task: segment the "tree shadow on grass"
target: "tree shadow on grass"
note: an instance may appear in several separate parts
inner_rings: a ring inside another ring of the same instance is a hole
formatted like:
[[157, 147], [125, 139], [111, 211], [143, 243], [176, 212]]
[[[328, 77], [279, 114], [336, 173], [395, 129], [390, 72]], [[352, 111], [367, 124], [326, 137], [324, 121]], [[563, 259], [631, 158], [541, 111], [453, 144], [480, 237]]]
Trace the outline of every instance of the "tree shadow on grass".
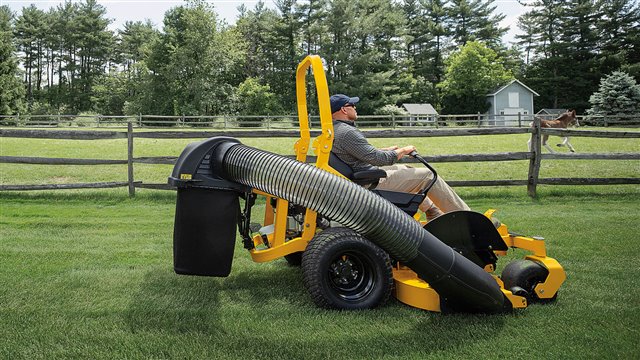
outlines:
[[221, 286], [218, 279], [203, 277], [180, 276], [164, 270], [147, 272], [140, 288], [132, 297], [132, 302], [125, 314], [125, 318], [132, 332], [163, 330], [170, 333], [201, 332], [208, 333], [222, 330], [217, 326], [216, 313], [210, 310], [216, 307], [218, 302], [218, 293]]
[[282, 264], [282, 269], [271, 269], [266, 272], [237, 271], [227, 278], [222, 278], [195, 276], [183, 276], [161, 269], [147, 273], [139, 289], [132, 297], [132, 301], [125, 315], [126, 320], [132, 332], [161, 330], [173, 333], [198, 332], [203, 333], [219, 333], [225, 331], [221, 326], [218, 308], [224, 304], [246, 304], [247, 308], [259, 308], [273, 300], [286, 303], [299, 301], [305, 294], [299, 272]]
[[228, 354], [229, 358], [317, 359], [326, 358], [381, 358], [386, 356], [416, 358], [443, 352], [465, 352], [464, 347], [477, 342], [481, 348], [501, 331], [508, 314], [486, 315], [454, 314], [438, 314], [412, 308], [393, 300], [383, 308], [361, 311], [340, 311], [319, 309], [314, 305], [303, 286], [300, 270], [277, 261], [270, 264], [239, 264], [228, 278], [180, 276], [163, 269], [148, 272], [125, 315], [126, 321], [133, 333], [141, 332], [196, 335], [191, 339], [207, 354]]
[[[285, 315], [267, 317], [266, 321], [276, 324], [285, 322], [290, 329], [282, 336], [274, 338], [278, 330], [254, 328], [247, 329], [250, 335], [242, 337], [242, 342], [232, 340], [216, 344], [217, 351], [224, 348], [223, 352], [236, 353], [238, 348], [244, 347], [241, 358], [258, 358], [281, 359], [321, 359], [344, 358], [361, 359], [384, 358], [424, 358], [438, 354], [467, 354], [471, 356], [474, 352], [465, 348], [475, 348], [475, 354], [492, 342], [504, 326], [506, 314], [480, 315], [458, 314], [448, 315], [429, 313], [393, 302], [385, 308], [365, 311], [350, 311], [310, 310], [293, 311]], [[235, 338], [233, 329], [229, 329], [230, 339]], [[280, 346], [274, 346], [276, 338], [280, 340]], [[312, 325], [316, 321], [321, 324]], [[388, 318], [395, 315], [393, 319]]]

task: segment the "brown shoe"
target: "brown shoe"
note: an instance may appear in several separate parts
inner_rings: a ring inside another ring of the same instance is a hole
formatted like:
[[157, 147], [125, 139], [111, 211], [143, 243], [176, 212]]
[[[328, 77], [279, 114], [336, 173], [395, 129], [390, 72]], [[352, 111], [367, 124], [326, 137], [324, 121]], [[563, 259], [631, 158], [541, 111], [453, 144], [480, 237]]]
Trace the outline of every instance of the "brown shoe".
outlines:
[[434, 205], [433, 206], [426, 210], [425, 213], [428, 222], [429, 221], [433, 220], [436, 218], [445, 214], [439, 208]]

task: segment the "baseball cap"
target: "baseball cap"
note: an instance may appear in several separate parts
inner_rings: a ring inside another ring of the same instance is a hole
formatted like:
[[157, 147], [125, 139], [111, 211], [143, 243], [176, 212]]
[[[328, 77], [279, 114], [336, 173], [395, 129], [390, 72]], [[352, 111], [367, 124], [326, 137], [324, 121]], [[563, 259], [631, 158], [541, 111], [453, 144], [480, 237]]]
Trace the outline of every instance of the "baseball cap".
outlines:
[[348, 104], [354, 105], [355, 104], [359, 102], [359, 97], [350, 97], [346, 95], [342, 94], [335, 94], [330, 97], [330, 100], [331, 112], [334, 113], [339, 110], [344, 106]]

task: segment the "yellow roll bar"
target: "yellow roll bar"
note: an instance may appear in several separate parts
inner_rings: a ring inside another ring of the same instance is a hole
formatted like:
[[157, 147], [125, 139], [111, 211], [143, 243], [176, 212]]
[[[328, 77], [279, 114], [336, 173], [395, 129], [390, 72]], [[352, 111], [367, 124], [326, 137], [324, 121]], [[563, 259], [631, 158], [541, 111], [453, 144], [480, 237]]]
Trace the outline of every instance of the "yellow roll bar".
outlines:
[[335, 173], [328, 165], [329, 154], [331, 150], [333, 141], [333, 133], [332, 116], [330, 106], [328, 86], [322, 60], [318, 55], [309, 55], [298, 65], [296, 73], [296, 86], [297, 104], [300, 132], [300, 138], [296, 143], [294, 147], [298, 161], [305, 162], [310, 143], [310, 124], [307, 105], [306, 94], [306, 74], [308, 69], [311, 68], [315, 82], [318, 101], [322, 133], [314, 141], [313, 146], [317, 155], [316, 166], [329, 171]]

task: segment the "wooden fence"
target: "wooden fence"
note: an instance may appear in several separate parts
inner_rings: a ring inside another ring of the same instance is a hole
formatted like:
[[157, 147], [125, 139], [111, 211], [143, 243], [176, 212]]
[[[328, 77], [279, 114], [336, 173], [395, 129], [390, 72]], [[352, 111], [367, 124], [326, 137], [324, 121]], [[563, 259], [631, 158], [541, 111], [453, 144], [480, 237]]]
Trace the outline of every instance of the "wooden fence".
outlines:
[[[122, 128], [131, 123], [136, 127], [193, 128], [203, 128], [219, 130], [255, 129], [270, 130], [286, 129], [293, 130], [298, 129], [298, 117], [294, 115], [231, 115], [197, 116], [136, 115], [130, 116], [91, 114], [69, 115], [58, 114], [54, 115], [44, 115], [19, 114], [15, 115], [0, 115], [0, 126], [18, 126], [50, 128], [81, 127], [114, 128]], [[476, 113], [478, 114], [457, 114], [445, 115], [441, 114], [427, 115], [360, 115], [358, 119], [359, 128], [412, 128], [452, 126], [498, 127], [528, 127], [536, 115], [528, 114], [509, 114], [505, 115]], [[586, 115], [577, 117], [581, 123], [593, 126], [635, 126], [640, 125], [640, 114], [632, 115]], [[309, 115], [313, 127], [319, 127], [319, 115]], [[546, 115], [540, 115], [544, 118], [550, 118]]]
[[[535, 198], [537, 185], [593, 185], [640, 184], [640, 177], [626, 178], [540, 178], [539, 173], [541, 161], [554, 159], [615, 160], [640, 160], [640, 153], [558, 153], [552, 154], [542, 153], [541, 135], [546, 134], [560, 136], [610, 138], [640, 138], [640, 131], [605, 131], [585, 130], [541, 129], [539, 121], [535, 121], [533, 127], [467, 128], [425, 128], [374, 130], [366, 132], [368, 138], [435, 137], [488, 135], [520, 134], [532, 133], [532, 151], [485, 154], [444, 155], [425, 157], [429, 162], [467, 162], [529, 160], [529, 167], [527, 179], [515, 180], [485, 180], [447, 181], [452, 186], [527, 186], [528, 194]], [[182, 130], [150, 131], [134, 130], [133, 124], [129, 122], [126, 131], [111, 131], [53, 130], [8, 128], [0, 129], [0, 137], [80, 140], [127, 139], [127, 159], [117, 159], [113, 160], [6, 156], [0, 156], [0, 163], [58, 165], [89, 165], [126, 164], [128, 168], [128, 178], [126, 182], [111, 182], [64, 184], [24, 185], [0, 185], [0, 191], [15, 190], [19, 191], [36, 190], [128, 187], [130, 196], [135, 196], [135, 188], [162, 189], [172, 189], [167, 184], [145, 183], [134, 179], [134, 163], [155, 164], [174, 164], [178, 158], [174, 156], [150, 157], [134, 157], [134, 138], [175, 139], [193, 138], [199, 139], [217, 136], [225, 136], [246, 138], [279, 137], [297, 138], [299, 134], [297, 130], [288, 130], [186, 131]], [[312, 136], [319, 136], [319, 131], [312, 132]], [[309, 161], [315, 161], [315, 157], [309, 157]]]

